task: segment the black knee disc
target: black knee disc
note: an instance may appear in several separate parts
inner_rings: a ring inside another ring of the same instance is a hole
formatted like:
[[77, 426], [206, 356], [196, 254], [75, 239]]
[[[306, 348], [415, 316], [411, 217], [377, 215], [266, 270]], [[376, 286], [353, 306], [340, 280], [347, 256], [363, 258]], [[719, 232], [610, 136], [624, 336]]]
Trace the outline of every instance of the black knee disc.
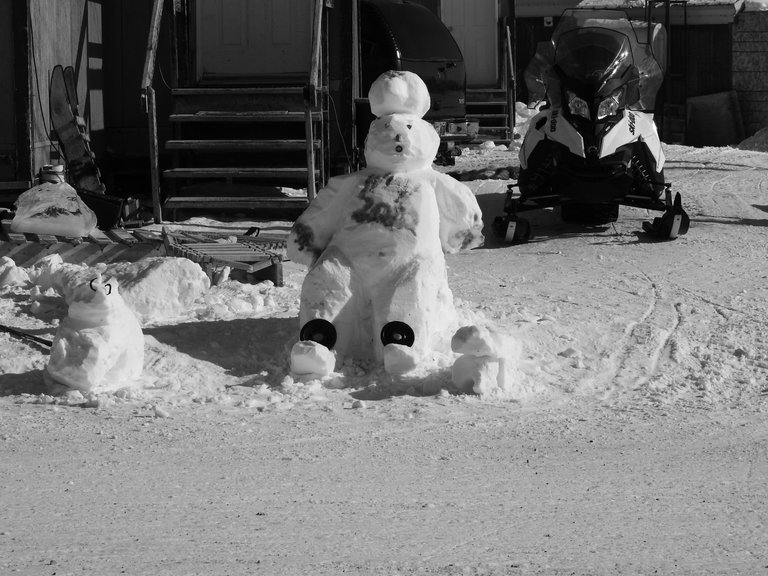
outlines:
[[380, 337], [383, 345], [392, 344], [397, 344], [412, 347], [415, 341], [415, 335], [413, 330], [410, 326], [403, 322], [397, 321], [392, 321], [383, 326]]
[[300, 331], [300, 341], [314, 341], [324, 346], [330, 350], [335, 345], [337, 338], [337, 333], [335, 328], [330, 321], [322, 319], [313, 319], [305, 324]]

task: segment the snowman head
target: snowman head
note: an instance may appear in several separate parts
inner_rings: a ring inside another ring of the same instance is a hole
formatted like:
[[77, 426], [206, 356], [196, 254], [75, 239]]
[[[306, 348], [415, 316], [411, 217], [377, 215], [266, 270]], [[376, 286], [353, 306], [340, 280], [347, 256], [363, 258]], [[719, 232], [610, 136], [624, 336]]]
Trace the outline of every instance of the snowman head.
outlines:
[[388, 171], [401, 171], [405, 172], [422, 169], [431, 166], [440, 145], [440, 137], [430, 124], [416, 116], [401, 114], [389, 114], [376, 119], [371, 124], [365, 143], [365, 158], [368, 167]]
[[407, 71], [390, 70], [380, 75], [372, 84], [368, 94], [371, 111], [376, 117], [380, 117], [391, 114], [410, 114], [422, 118], [430, 108], [431, 100], [426, 84], [417, 74]]

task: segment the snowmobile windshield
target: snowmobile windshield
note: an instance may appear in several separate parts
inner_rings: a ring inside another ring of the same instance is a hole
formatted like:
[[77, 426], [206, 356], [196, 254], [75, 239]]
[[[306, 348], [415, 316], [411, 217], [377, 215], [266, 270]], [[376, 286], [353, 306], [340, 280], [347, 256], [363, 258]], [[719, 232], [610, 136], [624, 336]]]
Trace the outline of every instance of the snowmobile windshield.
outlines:
[[600, 28], [586, 28], [571, 31], [561, 36], [556, 46], [555, 57], [555, 64], [560, 74], [568, 79], [592, 88], [596, 94], [602, 93], [612, 80], [620, 80], [634, 64], [628, 38], [620, 33]]
[[662, 68], [654, 56], [653, 45], [659, 50], [666, 44], [662, 27], [656, 24], [649, 33], [647, 24], [643, 22], [631, 22], [624, 12], [607, 10], [566, 10], [553, 34], [550, 42], [539, 44], [536, 54], [526, 70], [525, 75], [530, 103], [546, 98], [554, 106], [560, 106], [562, 82], [571, 82], [591, 89], [595, 96], [605, 96], [624, 85], [624, 106], [637, 110], [653, 110], [657, 93], [663, 79]]

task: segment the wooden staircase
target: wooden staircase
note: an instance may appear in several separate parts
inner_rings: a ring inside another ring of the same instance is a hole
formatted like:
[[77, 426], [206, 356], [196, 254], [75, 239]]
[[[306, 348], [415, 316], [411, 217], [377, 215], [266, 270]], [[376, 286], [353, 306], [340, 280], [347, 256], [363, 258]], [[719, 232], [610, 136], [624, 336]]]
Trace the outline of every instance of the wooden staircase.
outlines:
[[[168, 0], [154, 0], [141, 85], [141, 99], [148, 121], [153, 213], [155, 223], [161, 223], [169, 212], [174, 218], [179, 209], [211, 211], [261, 209], [281, 210], [280, 216], [293, 217], [306, 207], [327, 177], [328, 107], [328, 22], [324, 15], [326, 0], [312, 0], [311, 49], [308, 74], [291, 85], [283, 78], [267, 85], [268, 78], [249, 77], [240, 85], [198, 86], [191, 76], [186, 58], [190, 48], [186, 25], [189, 21], [189, 5]], [[173, 137], [165, 142], [159, 142], [156, 99], [153, 83], [161, 24], [166, 7], [173, 12], [173, 53], [177, 55], [170, 121]], [[161, 152], [171, 153], [170, 167], [161, 170]]]
[[509, 124], [509, 114], [507, 98], [505, 90], [501, 88], [476, 88], [467, 90], [467, 120], [479, 123], [478, 139], [485, 140], [492, 140], [498, 143], [509, 143], [512, 136]]
[[[172, 153], [172, 167], [162, 172], [164, 190], [163, 211], [174, 216], [178, 209], [239, 210], [267, 208], [286, 211], [293, 215], [307, 206], [307, 191], [323, 179], [323, 110], [309, 111], [302, 86], [235, 87], [173, 89], [173, 110], [169, 119], [173, 126], [174, 138], [166, 142], [164, 148]], [[304, 190], [303, 194], [287, 195], [281, 192], [283, 187]]]

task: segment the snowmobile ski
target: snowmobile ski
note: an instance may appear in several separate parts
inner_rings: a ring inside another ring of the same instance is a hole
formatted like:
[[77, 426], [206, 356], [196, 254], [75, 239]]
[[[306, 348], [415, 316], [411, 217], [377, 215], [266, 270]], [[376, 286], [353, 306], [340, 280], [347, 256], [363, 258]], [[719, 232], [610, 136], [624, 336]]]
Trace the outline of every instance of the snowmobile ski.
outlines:
[[495, 234], [509, 244], [518, 244], [527, 243], [531, 237], [531, 227], [529, 221], [526, 219], [514, 217], [498, 217], [494, 220], [493, 227]]
[[690, 225], [690, 218], [683, 208], [680, 193], [678, 192], [671, 207], [667, 209], [661, 217], [654, 218], [653, 222], [643, 222], [643, 230], [647, 233], [655, 238], [663, 240], [671, 240], [675, 239], [680, 235], [686, 234]]
[[313, 341], [324, 346], [332, 351], [337, 339], [337, 333], [335, 328], [332, 323], [324, 319], [314, 319], [307, 322], [300, 330], [300, 341]]
[[383, 345], [393, 344], [397, 344], [409, 347], [413, 346], [415, 339], [415, 335], [413, 329], [406, 323], [398, 321], [393, 321], [384, 325], [381, 332], [381, 340]]

